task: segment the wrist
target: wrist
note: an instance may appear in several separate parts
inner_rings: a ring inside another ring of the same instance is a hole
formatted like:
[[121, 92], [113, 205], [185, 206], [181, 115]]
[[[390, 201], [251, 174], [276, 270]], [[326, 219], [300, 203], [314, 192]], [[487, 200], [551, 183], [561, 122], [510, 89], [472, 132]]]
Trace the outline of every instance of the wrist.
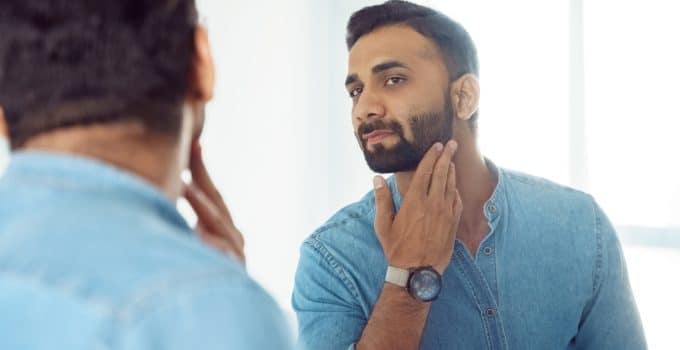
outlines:
[[439, 262], [434, 262], [429, 259], [415, 259], [393, 258], [387, 258], [388, 266], [392, 266], [398, 268], [408, 270], [420, 267], [429, 266], [433, 267], [440, 275], [443, 275], [451, 261], [451, 257], [447, 261]]
[[411, 296], [406, 288], [403, 288], [385, 281], [383, 288], [383, 293], [391, 296], [390, 300], [397, 301], [398, 299], [398, 306], [396, 306], [401, 312], [409, 314], [411, 313], [416, 314], [425, 311], [429, 310], [431, 303], [427, 302], [423, 302], [416, 299]]

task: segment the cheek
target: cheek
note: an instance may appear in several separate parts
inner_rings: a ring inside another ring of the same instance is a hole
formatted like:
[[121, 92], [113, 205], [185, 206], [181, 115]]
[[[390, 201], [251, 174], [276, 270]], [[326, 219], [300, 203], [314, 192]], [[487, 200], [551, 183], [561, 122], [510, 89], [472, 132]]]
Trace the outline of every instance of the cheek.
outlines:
[[405, 118], [399, 121], [402, 127], [404, 139], [410, 143], [414, 142], [414, 136], [413, 131], [411, 125], [410, 121], [409, 123], [410, 118]]
[[407, 142], [412, 143], [414, 139], [413, 131], [411, 125], [410, 121], [411, 117], [415, 115], [408, 112], [403, 112], [403, 113], [395, 117], [393, 121], [397, 123], [401, 128], [402, 136]]
[[404, 139], [409, 142], [414, 142], [414, 136], [410, 122], [412, 118], [421, 116], [429, 113], [433, 111], [432, 107], [435, 103], [431, 95], [428, 91], [411, 86], [411, 89], [403, 89], [399, 95], [395, 94], [389, 101], [387, 115], [390, 116], [402, 127]]
[[[397, 119], [403, 130], [404, 139], [411, 143], [414, 143], [414, 135], [411, 123], [412, 118], [421, 118], [427, 115], [438, 114], [443, 111], [444, 102], [441, 97], [441, 92], [437, 91], [438, 92], [430, 92], [422, 94], [419, 98], [411, 98], [407, 100], [405, 99], [398, 104], [400, 111]], [[435, 96], [440, 96], [439, 99]]]
[[351, 122], [354, 132], [356, 133], [357, 130], [360, 125], [360, 121], [356, 118], [355, 119], [353, 115], [351, 118]]

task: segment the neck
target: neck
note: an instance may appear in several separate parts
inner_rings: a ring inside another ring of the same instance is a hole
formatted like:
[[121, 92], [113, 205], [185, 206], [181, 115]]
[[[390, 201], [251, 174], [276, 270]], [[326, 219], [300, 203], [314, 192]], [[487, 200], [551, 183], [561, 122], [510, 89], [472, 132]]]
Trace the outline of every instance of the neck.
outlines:
[[28, 140], [21, 150], [30, 151], [44, 151], [70, 154], [99, 160], [139, 176], [154, 185], [173, 201], [177, 199], [181, 192], [181, 180], [180, 175], [182, 168], [179, 160], [179, 148], [177, 142], [168, 136], [152, 135], [143, 125], [136, 123], [120, 123], [116, 124], [66, 128], [38, 135]]
[[[458, 191], [463, 203], [463, 209], [458, 234], [458, 239], [475, 241], [483, 239], [488, 229], [488, 224], [483, 212], [484, 205], [493, 193], [497, 182], [496, 176], [489, 170], [483, 157], [473, 137], [464, 137], [457, 137], [458, 143], [458, 148], [454, 157], [454, 162], [456, 170], [456, 180]], [[396, 172], [395, 177], [399, 191], [402, 196], [407, 192], [415, 172]]]

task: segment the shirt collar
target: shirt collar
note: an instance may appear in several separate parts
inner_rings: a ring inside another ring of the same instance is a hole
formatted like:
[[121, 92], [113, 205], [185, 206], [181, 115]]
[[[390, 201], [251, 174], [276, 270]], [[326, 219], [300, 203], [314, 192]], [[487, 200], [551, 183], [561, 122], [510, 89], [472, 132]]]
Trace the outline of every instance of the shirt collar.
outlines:
[[3, 182], [15, 184], [27, 184], [31, 186], [46, 187], [70, 191], [82, 192], [94, 196], [104, 196], [108, 195], [126, 202], [131, 201], [142, 204], [176, 226], [189, 229], [188, 225], [169, 198], [153, 185], [142, 178], [129, 172], [122, 170], [102, 161], [78, 156], [54, 153], [31, 151], [19, 151], [11, 155], [9, 164], [2, 179]]
[[[497, 183], [491, 196], [485, 203], [484, 208], [484, 213], [492, 229], [497, 226], [502, 213], [506, 211], [506, 193], [505, 188], [507, 180], [505, 173], [502, 169], [497, 167], [490, 159], [485, 158], [485, 162], [490, 171], [497, 177]], [[398, 189], [395, 176], [393, 175], [386, 180], [393, 196], [393, 200], [395, 211], [396, 212], [400, 209], [403, 199]]]

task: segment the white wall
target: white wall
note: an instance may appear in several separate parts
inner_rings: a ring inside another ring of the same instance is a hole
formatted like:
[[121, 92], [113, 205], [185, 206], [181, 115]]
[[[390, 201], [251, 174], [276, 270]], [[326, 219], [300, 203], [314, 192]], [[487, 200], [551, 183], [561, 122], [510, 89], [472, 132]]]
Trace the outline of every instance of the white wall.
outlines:
[[232, 212], [235, 221], [245, 235], [249, 270], [263, 285], [269, 289], [284, 307], [288, 307], [300, 243], [319, 222], [318, 218], [328, 215], [328, 155], [329, 150], [327, 110], [328, 106], [325, 26], [314, 18], [314, 14], [325, 11], [324, 7], [315, 8], [315, 1], [254, 1], [250, 2], [222, 1], [202, 1], [200, 5], [212, 41], [217, 68], [217, 87], [214, 103], [209, 106], [207, 123], [204, 136], [204, 147], [207, 163]]
[[[371, 188], [371, 175], [353, 138], [349, 115], [350, 103], [343, 86], [347, 66], [343, 31], [350, 14], [361, 7], [382, 1], [342, 0], [235, 1], [198, 0], [211, 39], [218, 70], [215, 100], [209, 107], [204, 146], [207, 163], [237, 222], [246, 238], [249, 271], [288, 309], [300, 242], [342, 206], [356, 200]], [[677, 160], [680, 112], [674, 98], [680, 79], [678, 46], [673, 39], [680, 29], [673, 19], [674, 3], [656, 0], [642, 7], [641, 1], [585, 2], [586, 113], [588, 164], [589, 190], [594, 193], [617, 224], [666, 227], [680, 236], [680, 169]], [[439, 8], [468, 27], [480, 50], [482, 95], [480, 127], [482, 148], [498, 165], [521, 170], [570, 185], [569, 90], [569, 1], [517, 0], [431, 0], [422, 2]], [[663, 325], [667, 317], [680, 312], [677, 301], [667, 300], [672, 305], [655, 303], [667, 282], [664, 276], [653, 280], [642, 271], [660, 271], [662, 261], [646, 259], [655, 253], [627, 247], [631, 277], [646, 325]], [[672, 348], [670, 338], [657, 331], [648, 332], [655, 349]], [[680, 252], [670, 249], [663, 253], [672, 257], [676, 267]], [[185, 203], [180, 208], [192, 217]], [[0, 166], [6, 157], [0, 153]]]

